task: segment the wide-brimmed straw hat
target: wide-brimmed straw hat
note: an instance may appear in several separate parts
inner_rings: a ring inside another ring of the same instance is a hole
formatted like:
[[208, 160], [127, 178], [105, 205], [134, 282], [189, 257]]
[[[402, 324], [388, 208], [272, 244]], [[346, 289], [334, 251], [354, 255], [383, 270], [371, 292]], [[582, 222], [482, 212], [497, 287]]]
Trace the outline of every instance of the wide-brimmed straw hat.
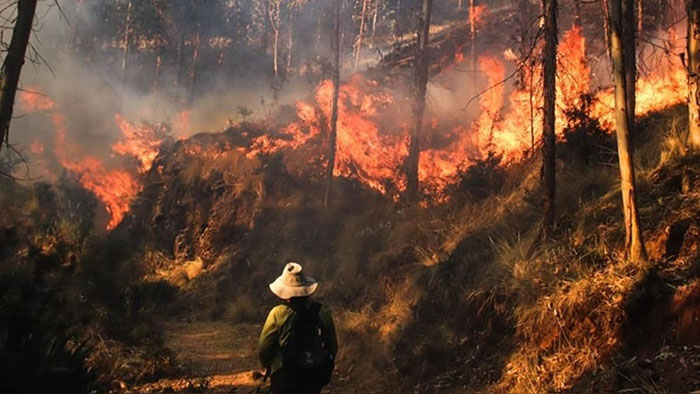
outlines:
[[269, 286], [270, 290], [277, 296], [282, 299], [289, 299], [295, 297], [304, 297], [312, 295], [318, 289], [318, 282], [314, 279], [303, 274], [301, 265], [295, 262], [291, 262], [286, 264], [281, 275], [273, 282]]

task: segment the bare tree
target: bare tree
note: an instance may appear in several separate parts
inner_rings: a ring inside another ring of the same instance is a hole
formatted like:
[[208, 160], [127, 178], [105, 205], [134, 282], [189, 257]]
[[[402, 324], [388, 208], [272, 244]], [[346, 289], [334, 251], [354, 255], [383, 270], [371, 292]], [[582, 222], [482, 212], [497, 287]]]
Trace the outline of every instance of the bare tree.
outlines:
[[700, 150], [700, 0], [690, 0], [687, 4], [688, 21], [687, 44], [688, 61], [687, 63], [688, 85], [689, 133], [689, 138], [688, 145], [696, 150]]
[[417, 32], [418, 40], [415, 60], [414, 77], [414, 98], [413, 113], [415, 125], [410, 137], [409, 153], [407, 161], [406, 173], [407, 183], [406, 196], [409, 201], [413, 201], [417, 200], [419, 193], [419, 182], [418, 175], [420, 148], [420, 141], [423, 125], [425, 106], [425, 99], [427, 91], [428, 73], [429, 66], [428, 61], [428, 49], [430, 24], [432, 4], [432, 0], [422, 0], [422, 5], [419, 19]]
[[338, 105], [340, 82], [340, 45], [341, 41], [340, 34], [340, 16], [342, 5], [342, 0], [336, 0], [335, 4], [334, 27], [334, 32], [332, 44], [334, 52], [333, 85], [333, 92], [330, 124], [329, 145], [329, 155], [327, 169], [327, 182], [324, 197], [324, 207], [327, 207], [331, 196], [333, 183], [337, 142]]
[[273, 31], [273, 67], [274, 75], [276, 79], [279, 77], [279, 43], [281, 19], [280, 10], [281, 12], [281, 0], [268, 0], [267, 5], [267, 15], [269, 20], [270, 26]]
[[9, 131], [17, 89], [22, 67], [25, 61], [26, 50], [28, 46], [37, 4], [37, 0], [18, 0], [17, 4], [18, 10], [8, 51], [4, 61], [0, 76], [0, 149], [2, 149], [3, 141], [7, 143], [9, 140]]
[[623, 36], [623, 27], [622, 2], [627, 0], [608, 0], [610, 13], [610, 29], [611, 56], [613, 63], [613, 75], [615, 86], [615, 107], [618, 150], [625, 231], [625, 255], [631, 262], [639, 264], [646, 262], [647, 258], [641, 231], [636, 195], [636, 190], [633, 160], [633, 151], [630, 136], [628, 98], [627, 78], [625, 61], [626, 61]]
[[555, 204], [556, 158], [555, 113], [556, 89], [556, 54], [558, 42], [557, 33], [557, 0], [543, 0], [544, 18], [544, 34], [545, 40], [543, 56], [544, 105], [543, 112], [543, 157], [544, 199], [544, 219], [543, 234], [546, 238], [550, 234], [555, 222]]
[[360, 61], [364, 33], [365, 31], [366, 22], [367, 4], [368, 0], [361, 0], [362, 2], [360, 18], [360, 25], [358, 35], [356, 39], [355, 47], [354, 68], [353, 66], [354, 71], [357, 71]]

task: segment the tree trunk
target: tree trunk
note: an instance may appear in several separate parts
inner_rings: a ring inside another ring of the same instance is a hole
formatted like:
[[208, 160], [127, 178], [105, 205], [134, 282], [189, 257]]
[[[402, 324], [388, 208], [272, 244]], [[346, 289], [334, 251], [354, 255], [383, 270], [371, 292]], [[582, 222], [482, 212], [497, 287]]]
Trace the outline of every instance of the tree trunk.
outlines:
[[131, 19], [132, 1], [129, 1], [127, 7], [127, 12], [125, 21], [124, 36], [124, 45], [122, 61], [122, 91], [126, 84], [127, 74], [127, 70], [129, 51], [129, 47], [131, 24]]
[[636, 29], [637, 25], [635, 19], [634, 4], [636, 0], [622, 0], [622, 30], [623, 50], [625, 58], [625, 72], [627, 95], [627, 111], [629, 119], [628, 126], [630, 135], [634, 135], [635, 131], [636, 92]]
[[294, 35], [293, 24], [293, 14], [290, 10], [288, 36], [287, 55], [285, 71], [285, 78], [289, 80], [291, 73], [291, 66], [292, 62], [293, 46], [294, 42], [293, 39]]
[[544, 18], [544, 34], [545, 40], [543, 56], [544, 105], [543, 110], [543, 162], [544, 194], [544, 218], [543, 235], [546, 237], [550, 236], [551, 231], [554, 226], [555, 220], [556, 145], [555, 124], [556, 76], [556, 55], [558, 39], [557, 34], [557, 0], [543, 0]]
[[418, 38], [417, 50], [415, 60], [414, 79], [415, 99], [413, 107], [413, 114], [415, 126], [410, 137], [409, 154], [407, 162], [407, 175], [406, 173], [407, 187], [406, 192], [407, 200], [412, 202], [417, 200], [419, 196], [419, 181], [418, 176], [420, 149], [420, 140], [422, 132], [427, 88], [429, 63], [428, 65], [428, 49], [430, 24], [432, 4], [432, 0], [422, 0], [422, 9], [420, 14], [417, 32]]
[[700, 0], [690, 0], [688, 3], [688, 27], [687, 38], [688, 68], [687, 72], [688, 76], [688, 87], [689, 95], [688, 99], [689, 121], [689, 138], [688, 145], [695, 150], [700, 150]]
[[183, 63], [183, 53], [184, 37], [182, 31], [178, 36], [178, 43], [176, 53], [175, 71], [175, 75], [173, 89], [173, 96], [178, 102], [180, 95], [180, 88], [182, 79]]
[[372, 27], [370, 48], [374, 47], [375, 43], [375, 37], [377, 21], [379, 8], [379, 4], [380, 0], [375, 0], [372, 21]]
[[279, 45], [280, 21], [280, 4], [281, 0], [273, 0], [272, 4], [268, 2], [268, 8], [267, 12], [270, 25], [273, 31], [273, 68], [275, 79], [277, 80], [279, 76], [279, 61], [278, 57]]
[[640, 35], [643, 31], [643, 17], [644, 13], [643, 0], [638, 0], [637, 7], [638, 7], [637, 22], [637, 30]]
[[275, 78], [278, 78], [279, 74], [278, 65], [278, 59], [279, 37], [279, 29], [274, 29], [273, 51], [273, 66], [274, 74]]
[[359, 32], [357, 37], [355, 49], [355, 54], [354, 65], [353, 70], [356, 72], [359, 66], [361, 54], [363, 39], [364, 32], [365, 28], [366, 12], [367, 6], [367, 0], [362, 0], [361, 16]]
[[601, 1], [604, 27], [604, 37], [606, 48], [606, 54], [609, 60], [611, 55], [610, 52], [611, 48], [610, 41], [611, 34], [610, 33], [610, 13], [608, 0]]
[[472, 86], [476, 86], [477, 80], [477, 72], [476, 37], [476, 22], [477, 24], [476, 13], [475, 0], [470, 0], [469, 16], [470, 32], [470, 67], [472, 74]]
[[629, 90], [626, 86], [627, 82], [626, 72], [624, 43], [623, 38], [623, 19], [621, 2], [626, 0], [609, 0], [611, 36], [611, 55], [613, 62], [613, 76], [615, 84], [615, 104], [617, 137], [624, 219], [626, 236], [625, 241], [625, 255], [632, 262], [638, 264], [644, 263], [647, 259], [640, 226], [635, 190], [635, 179], [633, 161], [633, 151], [630, 136], [627, 94]]
[[333, 92], [330, 124], [329, 145], [329, 155], [327, 169], [327, 179], [326, 188], [324, 196], [324, 207], [327, 207], [330, 201], [333, 185], [335, 162], [336, 153], [338, 112], [338, 104], [340, 84], [340, 16], [342, 4], [342, 0], [336, 0], [335, 6], [333, 46], [334, 54], [333, 85]]
[[[193, 51], [192, 64], [190, 73], [189, 84], [189, 91], [188, 102], [191, 103], [194, 96], [195, 90], [195, 86], [197, 77], [198, 61], [199, 63], [201, 40], [200, 33], [201, 32], [197, 31], [193, 37]], [[199, 27], [196, 29], [199, 30]]]
[[574, 26], [581, 27], [582, 25], [582, 21], [581, 23], [582, 18], [581, 11], [581, 1], [583, 0], [574, 0], [575, 15], [574, 16]]
[[156, 56], [156, 60], [154, 77], [153, 86], [153, 94], [157, 94], [159, 87], [159, 83], [160, 75], [162, 64], [162, 58], [160, 54]]
[[5, 58], [0, 76], [0, 151], [4, 142], [9, 144], [9, 130], [17, 88], [19, 81], [21, 70], [24, 63], [37, 4], [37, 0], [18, 0], [18, 7], [17, 18], [13, 30], [11, 41]]

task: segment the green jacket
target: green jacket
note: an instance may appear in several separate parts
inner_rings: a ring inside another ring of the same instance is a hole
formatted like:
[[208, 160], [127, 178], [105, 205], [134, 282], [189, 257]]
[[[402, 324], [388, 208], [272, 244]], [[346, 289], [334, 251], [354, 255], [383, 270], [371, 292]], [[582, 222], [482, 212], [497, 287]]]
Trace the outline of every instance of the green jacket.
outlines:
[[[282, 354], [281, 350], [285, 347], [289, 340], [291, 332], [292, 324], [285, 324], [291, 322], [296, 313], [291, 307], [285, 304], [281, 304], [273, 308], [270, 312], [262, 329], [259, 340], [259, 356], [262, 366], [266, 368], [270, 367], [270, 374], [280, 369], [283, 365]], [[319, 317], [321, 322], [329, 336], [326, 340], [334, 359], [336, 355], [338, 347], [334, 324], [331, 311], [328, 307], [322, 305], [319, 311]], [[307, 300], [303, 304], [304, 308], [309, 309], [313, 303]]]

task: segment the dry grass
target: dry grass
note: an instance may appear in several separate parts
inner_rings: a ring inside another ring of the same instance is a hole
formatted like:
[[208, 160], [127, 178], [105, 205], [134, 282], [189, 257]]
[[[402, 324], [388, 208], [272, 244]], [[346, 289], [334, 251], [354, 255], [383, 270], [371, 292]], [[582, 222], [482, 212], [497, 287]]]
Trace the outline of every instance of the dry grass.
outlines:
[[245, 293], [236, 297], [236, 299], [228, 304], [225, 311], [225, 319], [231, 323], [256, 322], [260, 322], [264, 317], [261, 313], [261, 307], [260, 302], [247, 293]]

